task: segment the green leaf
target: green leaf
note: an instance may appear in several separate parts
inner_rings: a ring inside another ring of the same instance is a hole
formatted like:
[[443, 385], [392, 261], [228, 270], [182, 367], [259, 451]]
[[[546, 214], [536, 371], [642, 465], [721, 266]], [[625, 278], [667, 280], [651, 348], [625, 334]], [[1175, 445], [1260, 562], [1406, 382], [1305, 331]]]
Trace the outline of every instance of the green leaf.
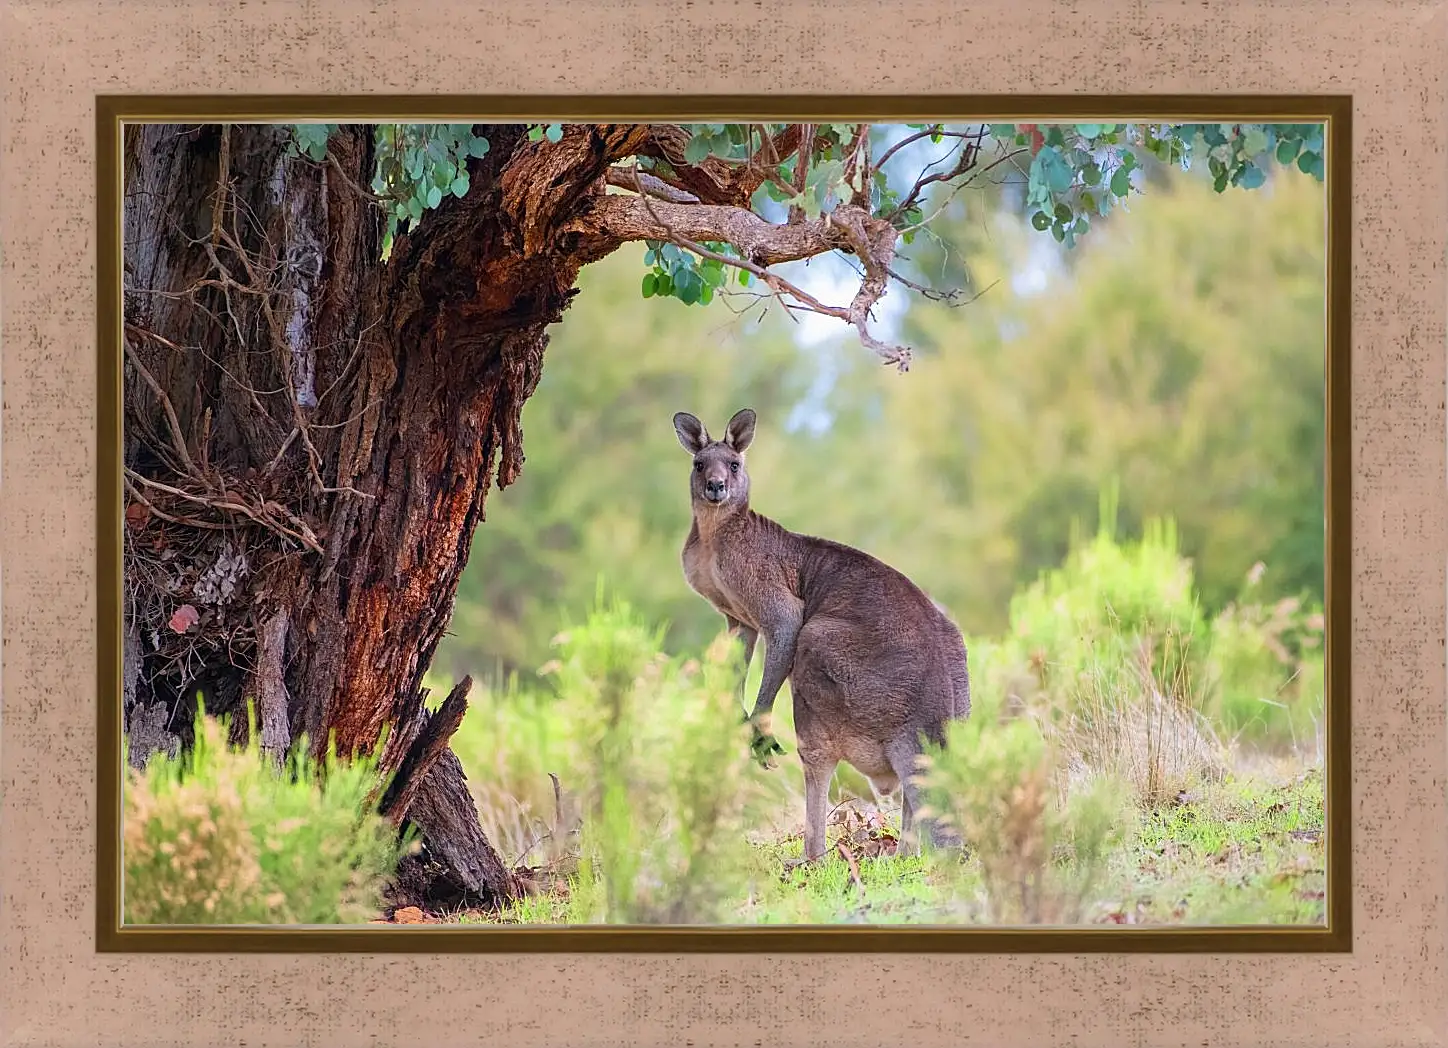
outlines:
[[563, 125], [558, 123], [548, 125], [544, 133], [548, 141], [555, 144], [560, 141], [563, 136]]
[[711, 147], [711, 138], [706, 135], [696, 133], [686, 144], [683, 152], [684, 160], [691, 165], [697, 165], [710, 155]]
[[1118, 197], [1124, 197], [1130, 192], [1130, 184], [1129, 171], [1127, 167], [1121, 166], [1113, 174], [1109, 186], [1111, 193]]
[[1051, 190], [1056, 193], [1063, 193], [1069, 188], [1074, 180], [1074, 172], [1055, 146], [1042, 146], [1038, 156], [1042, 163], [1042, 171]]
[[1072, 210], [1066, 203], [1057, 203], [1054, 212], [1054, 216], [1057, 222], [1064, 224], [1071, 221], [1073, 214]]
[[1243, 138], [1243, 150], [1249, 157], [1255, 157], [1267, 150], [1269, 143], [1267, 132], [1260, 128], [1254, 126], [1247, 131]]
[[643, 278], [641, 287], [642, 297], [646, 299], [652, 297], [656, 294], [658, 287], [658, 276], [654, 273], [650, 272], [645, 274]]
[[1052, 225], [1052, 218], [1043, 211], [1036, 211], [1031, 218], [1031, 223], [1034, 229], [1038, 231], [1044, 231]]
[[1089, 186], [1096, 186], [1102, 181], [1102, 170], [1094, 161], [1089, 163], [1082, 168], [1083, 182]]
[[746, 286], [750, 283], [751, 275], [749, 271], [742, 269], [738, 271], [739, 275], [738, 279], [741, 286]]
[[429, 209], [437, 207], [442, 198], [442, 189], [436, 185], [432, 185], [427, 189], [426, 204]]
[[1304, 151], [1297, 159], [1297, 165], [1300, 171], [1309, 174], [1313, 172], [1315, 162], [1318, 158], [1316, 154], [1310, 151]]
[[1290, 164], [1296, 159], [1300, 148], [1300, 143], [1290, 139], [1284, 139], [1279, 142], [1276, 151], [1276, 157], [1279, 162], [1285, 165]]
[[1104, 125], [1096, 124], [1077, 124], [1075, 126], [1078, 133], [1083, 137], [1089, 139], [1094, 139], [1102, 132]]
[[410, 217], [415, 221], [420, 219], [425, 209], [423, 202], [415, 196], [408, 198], [407, 205], [407, 210]]
[[[1016, 133], [1015, 125], [1009, 123], [989, 124], [988, 127], [989, 134], [999, 140], [1011, 139], [1015, 137]], [[925, 125], [908, 125], [912, 127], [922, 127]]]
[[1237, 183], [1242, 189], [1257, 189], [1265, 183], [1266, 177], [1262, 169], [1252, 164], [1247, 164], [1241, 168]]
[[469, 175], [464, 172], [455, 178], [451, 184], [450, 189], [453, 195], [458, 198], [462, 198], [468, 190], [470, 185]]
[[490, 148], [490, 144], [487, 138], [481, 137], [473, 137], [468, 145], [468, 154], [475, 158], [482, 158], [486, 156]]
[[528, 129], [527, 136], [530, 142], [537, 142], [542, 140], [543, 136], [543, 125], [533, 125]]

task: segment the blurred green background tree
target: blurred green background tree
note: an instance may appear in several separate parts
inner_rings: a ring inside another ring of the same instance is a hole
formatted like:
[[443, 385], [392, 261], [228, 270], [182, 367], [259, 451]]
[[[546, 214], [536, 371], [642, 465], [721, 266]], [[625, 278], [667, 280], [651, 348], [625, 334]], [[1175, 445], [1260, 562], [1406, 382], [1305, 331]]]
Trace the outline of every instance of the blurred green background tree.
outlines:
[[[1261, 595], [1323, 598], [1325, 197], [1322, 183], [1290, 166], [1273, 170], [1258, 192], [1213, 192], [1213, 172], [1159, 164], [1144, 172], [1153, 188], [1113, 211], [1070, 251], [1032, 228], [1013, 186], [993, 182], [930, 206], [945, 209], [908, 251], [908, 271], [925, 286], [966, 288], [957, 302], [936, 301], [896, 289], [876, 318], [916, 349], [916, 364], [906, 376], [881, 366], [845, 325], [818, 318], [791, 320], [738, 291], [708, 310], [639, 297], [642, 248], [620, 251], [584, 271], [580, 296], [554, 331], [542, 382], [523, 413], [528, 463], [519, 482], [490, 499], [487, 525], [478, 530], [438, 669], [490, 678], [543, 664], [561, 617], [589, 606], [600, 578], [649, 619], [669, 623], [668, 647], [702, 645], [719, 630], [717, 616], [684, 583], [677, 557], [690, 521], [687, 463], [668, 421], [677, 409], [694, 412], [716, 429], [740, 406], [756, 408], [761, 428], [750, 457], [754, 507], [791, 528], [859, 546], [906, 571], [975, 635], [1004, 628], [1013, 591], [1063, 560], [1074, 523], [1094, 530], [1102, 489], [1119, 491], [1118, 533], [1135, 536], [1150, 517], [1174, 517], [1208, 614], [1236, 597], [1254, 563], [1265, 564]], [[833, 259], [818, 259], [791, 278], [831, 287]], [[837, 264], [841, 285], [859, 278]]]

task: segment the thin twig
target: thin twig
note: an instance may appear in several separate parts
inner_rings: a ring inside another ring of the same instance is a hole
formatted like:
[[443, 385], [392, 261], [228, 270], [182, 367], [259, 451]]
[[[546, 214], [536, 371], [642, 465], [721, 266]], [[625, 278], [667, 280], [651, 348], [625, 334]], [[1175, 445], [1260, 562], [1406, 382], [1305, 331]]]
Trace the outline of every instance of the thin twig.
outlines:
[[[123, 467], [125, 476], [135, 482], [193, 503], [217, 510], [240, 513], [262, 526], [282, 534], [320, 554], [325, 552], [309, 526], [284, 507], [274, 501], [264, 501], [260, 510], [238, 501], [194, 494], [146, 477], [127, 467]], [[267, 516], [269, 512], [280, 513], [297, 530], [293, 531]]]
[[[125, 354], [142, 378], [158, 398], [166, 416], [171, 433], [173, 446], [187, 472], [196, 476], [196, 468], [187, 447], [179, 419], [168, 395], [152, 374], [141, 361], [129, 343], [125, 343]], [[131, 329], [136, 326], [128, 324], [126, 328]], [[145, 329], [135, 328], [139, 332]]]
[[900, 230], [901, 235], [918, 230], [927, 226], [937, 218], [951, 202], [959, 192], [972, 184], [980, 177], [1001, 164], [1012, 160], [1015, 156], [1027, 150], [1021, 148], [1005, 155], [978, 170], [951, 190], [946, 199], [929, 217]]

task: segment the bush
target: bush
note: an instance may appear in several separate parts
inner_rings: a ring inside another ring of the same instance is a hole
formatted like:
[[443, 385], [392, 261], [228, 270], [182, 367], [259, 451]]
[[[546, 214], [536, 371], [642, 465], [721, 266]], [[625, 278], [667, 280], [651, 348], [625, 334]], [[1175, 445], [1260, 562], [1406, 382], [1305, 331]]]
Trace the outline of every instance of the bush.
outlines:
[[373, 758], [339, 762], [331, 750], [320, 764], [307, 760], [304, 737], [280, 768], [260, 750], [255, 729], [244, 748], [226, 746], [227, 724], [197, 713], [194, 749], [173, 761], [154, 755], [143, 773], [131, 772], [124, 788], [123, 846], [125, 922], [139, 924], [308, 924], [349, 923], [369, 919], [378, 913], [381, 888], [408, 844], [370, 806], [379, 785]]
[[1056, 750], [1030, 719], [1018, 718], [1001, 725], [975, 718], [949, 726], [946, 748], [929, 747], [921, 760], [919, 780], [928, 812], [962, 836], [978, 861], [990, 922], [1008, 924], [1079, 924], [1105, 874], [1111, 851], [1131, 835], [1133, 822], [1128, 789], [1110, 777], [1098, 776], [1070, 790], [1061, 789]]
[[1012, 604], [1012, 630], [1002, 642], [988, 649], [981, 678], [982, 708], [993, 711], [997, 719], [1028, 714], [1060, 750], [1063, 768], [1079, 782], [1104, 773], [1128, 783], [1141, 804], [1156, 805], [1191, 787], [1198, 779], [1218, 779], [1225, 770], [1225, 754], [1212, 725], [1205, 718], [1211, 630], [1197, 603], [1190, 563], [1179, 555], [1175, 530], [1169, 521], [1148, 523], [1140, 542], [1120, 543], [1113, 536], [1109, 495], [1103, 498], [1102, 527], [1090, 541], [1075, 538], [1065, 563], [1016, 596]]
[[1238, 601], [1224, 609], [1212, 624], [1211, 671], [1213, 682], [1212, 713], [1225, 732], [1244, 741], [1266, 748], [1289, 747], [1320, 762], [1324, 680], [1323, 653], [1324, 616], [1320, 608], [1296, 598], [1286, 598], [1264, 605], [1257, 595], [1266, 566], [1258, 564], [1250, 571]]
[[574, 895], [583, 919], [622, 923], [708, 923], [727, 918], [726, 905], [744, 891], [757, 859], [744, 834], [754, 810], [765, 797], [764, 774], [748, 759], [748, 735], [735, 691], [742, 666], [738, 644], [723, 634], [700, 660], [671, 659], [659, 651], [663, 631], [647, 627], [626, 604], [600, 605], [583, 624], [566, 630], [555, 640], [561, 657], [548, 668], [556, 683], [558, 712], [575, 734], [581, 761], [573, 774], [582, 791], [581, 861]]

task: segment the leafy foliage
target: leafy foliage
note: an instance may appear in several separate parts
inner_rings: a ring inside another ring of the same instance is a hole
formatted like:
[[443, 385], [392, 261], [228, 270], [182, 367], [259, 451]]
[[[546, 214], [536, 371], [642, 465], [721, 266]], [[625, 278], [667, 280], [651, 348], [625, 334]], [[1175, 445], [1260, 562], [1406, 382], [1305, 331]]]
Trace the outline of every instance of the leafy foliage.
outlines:
[[[782, 208], [812, 220], [832, 213], [846, 200], [864, 205], [873, 216], [889, 220], [907, 246], [933, 220], [924, 213], [922, 187], [937, 182], [956, 190], [979, 175], [983, 141], [994, 141], [1001, 154], [988, 167], [1009, 160], [1026, 171], [1026, 206], [1031, 226], [1071, 248], [1100, 219], [1144, 186], [1143, 159], [1184, 167], [1204, 153], [1215, 190], [1260, 188], [1272, 163], [1296, 168], [1321, 182], [1325, 176], [1323, 127], [1316, 124], [992, 124], [961, 128], [938, 124], [905, 124], [907, 143], [890, 142], [894, 129], [880, 125], [833, 123], [808, 126], [808, 146], [777, 155], [774, 144], [789, 126], [779, 124], [691, 123], [681, 159], [694, 167], [714, 161], [757, 167], [763, 177], [750, 203], [754, 212], [767, 217]], [[448, 196], [464, 197], [470, 186], [467, 160], [485, 156], [491, 146], [467, 124], [380, 124], [375, 129], [378, 162], [371, 185], [388, 217], [382, 253], [385, 259], [398, 232], [410, 229]], [[699, 257], [674, 245], [650, 242], [641, 289], [644, 298], [670, 297], [688, 304], [709, 304], [727, 281], [727, 261]], [[919, 139], [937, 145], [947, 137], [955, 141], [955, 167], [930, 171], [943, 160], [938, 157], [909, 188], [893, 182], [885, 166], [892, 149]], [[336, 124], [295, 124], [288, 154], [321, 162]], [[565, 132], [563, 123], [528, 124], [528, 141], [558, 143]], [[638, 169], [667, 177], [673, 173], [668, 160], [639, 156]], [[710, 243], [706, 249], [725, 259], [739, 257], [728, 245]], [[749, 284], [749, 273], [739, 269], [738, 282]]]
[[1032, 226], [1070, 247], [1089, 230], [1092, 217], [1103, 216], [1141, 186], [1139, 153], [1146, 153], [1163, 164], [1188, 167], [1198, 152], [1205, 152], [1215, 191], [1222, 193], [1231, 185], [1252, 190], [1265, 184], [1267, 167], [1273, 162], [1294, 166], [1321, 181], [1326, 177], [1321, 124], [1192, 124], [1170, 125], [1087, 124], [1064, 125], [991, 124], [989, 133], [1000, 142], [1029, 147], [1032, 155], [1026, 201]]
[[1051, 779], [1059, 757], [1034, 723], [1021, 718], [996, 726], [980, 716], [949, 725], [946, 748], [931, 746], [921, 760], [920, 780], [928, 811], [969, 841], [977, 857], [992, 924], [1077, 924], [1086, 917], [1113, 851], [1132, 835], [1135, 813], [1125, 794], [1109, 777], [1097, 777], [1080, 789], [1063, 794], [1055, 789]]
[[330, 137], [338, 128], [338, 124], [300, 124], [293, 126], [293, 136], [286, 149], [287, 155], [293, 157], [305, 154], [310, 159], [319, 163], [326, 159], [327, 147]]
[[[698, 256], [671, 243], [650, 240], [646, 242], [645, 264], [652, 267], [644, 276], [642, 286], [643, 297], [673, 297], [687, 305], [709, 305], [717, 290], [724, 286], [728, 278], [725, 264], [717, 259]], [[724, 244], [701, 245], [724, 256], [738, 257], [732, 246]], [[740, 270], [740, 284], [747, 284], [749, 273]]]
[[401, 125], [383, 124], [376, 128], [377, 166], [371, 187], [383, 200], [388, 215], [383, 247], [385, 258], [400, 227], [405, 231], [415, 227], [426, 211], [436, 208], [446, 195], [462, 198], [470, 187], [467, 160], [486, 156], [490, 147], [488, 139], [474, 134], [470, 124]]

